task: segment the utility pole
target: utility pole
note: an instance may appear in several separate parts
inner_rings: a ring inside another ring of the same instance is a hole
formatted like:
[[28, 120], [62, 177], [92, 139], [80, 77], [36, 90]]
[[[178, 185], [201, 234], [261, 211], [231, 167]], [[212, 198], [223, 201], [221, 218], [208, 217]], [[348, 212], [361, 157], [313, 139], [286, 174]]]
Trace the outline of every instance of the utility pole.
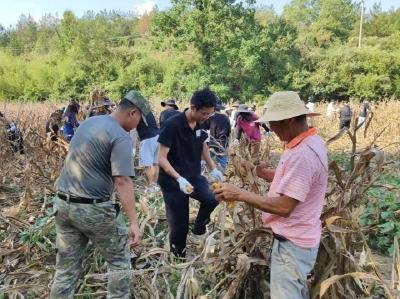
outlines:
[[361, 0], [361, 8], [360, 23], [359, 36], [358, 47], [361, 48], [362, 42], [362, 33], [363, 25], [364, 9], [364, 0]]

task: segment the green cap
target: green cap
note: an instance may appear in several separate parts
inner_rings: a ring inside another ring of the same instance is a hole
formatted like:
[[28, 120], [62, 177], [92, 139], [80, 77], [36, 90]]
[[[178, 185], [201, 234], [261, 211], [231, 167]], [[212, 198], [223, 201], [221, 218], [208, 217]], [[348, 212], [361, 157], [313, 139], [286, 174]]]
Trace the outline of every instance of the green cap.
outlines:
[[148, 100], [139, 92], [134, 90], [130, 90], [124, 97], [124, 99], [129, 100], [129, 101], [140, 109], [143, 115], [147, 115], [150, 111], [151, 112], [150, 106]]

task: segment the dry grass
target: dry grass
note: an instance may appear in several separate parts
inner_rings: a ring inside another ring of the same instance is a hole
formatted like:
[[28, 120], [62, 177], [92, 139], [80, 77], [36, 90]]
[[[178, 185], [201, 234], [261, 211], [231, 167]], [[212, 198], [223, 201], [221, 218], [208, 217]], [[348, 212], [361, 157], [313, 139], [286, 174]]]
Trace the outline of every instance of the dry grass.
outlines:
[[[144, 234], [143, 246], [136, 249], [136, 257], [132, 260], [135, 267], [131, 273], [133, 292], [137, 298], [268, 298], [269, 252], [272, 240], [270, 231], [261, 228], [259, 212], [245, 205], [237, 204], [232, 208], [222, 203], [216, 210], [206, 238], [202, 243], [189, 242], [190, 257], [185, 261], [176, 261], [167, 251], [167, 229], [163, 202], [160, 195], [150, 197], [144, 194], [144, 180], [141, 176], [135, 180], [140, 221]], [[314, 275], [310, 282], [313, 297], [336, 298], [379, 296], [393, 298], [399, 295], [400, 256], [398, 252], [394, 255], [392, 278], [384, 276], [369, 249], [358, 222], [360, 211], [358, 207], [366, 191], [372, 187], [381, 173], [390, 170], [390, 161], [399, 158], [398, 148], [400, 135], [400, 102], [380, 104], [376, 109], [365, 136], [363, 132], [354, 128], [331, 140], [329, 147], [331, 153], [338, 152], [351, 158], [351, 168], [344, 169], [332, 159], [327, 202], [323, 215], [324, 231]], [[44, 125], [49, 114], [56, 108], [53, 104], [13, 104], [2, 108], [8, 118], [16, 121], [24, 133], [27, 148], [24, 156], [12, 154], [4, 141], [0, 149], [0, 192], [1, 207], [0, 220], [0, 299], [3, 293], [6, 298], [45, 298], [48, 294], [55, 265], [54, 218], [51, 214], [53, 186], [66, 152], [64, 145], [53, 145], [44, 137]], [[83, 298], [104, 298], [107, 278], [104, 262], [96, 251], [91, 247], [77, 297]], [[247, 158], [246, 148], [242, 146], [232, 151], [230, 166], [230, 180], [252, 191], [264, 194], [268, 185], [256, 178], [251, 172], [240, 170], [239, 163]], [[264, 141], [261, 159], [273, 164], [282, 147], [277, 138], [269, 138]], [[330, 121], [322, 117], [314, 121], [321, 135], [327, 140], [337, 134], [338, 121]], [[191, 219], [195, 218], [196, 204], [191, 205]], [[384, 162], [379, 161], [383, 149], [386, 157]], [[316, 110], [324, 112], [325, 106], [318, 106]], [[362, 255], [363, 263], [359, 263]]]

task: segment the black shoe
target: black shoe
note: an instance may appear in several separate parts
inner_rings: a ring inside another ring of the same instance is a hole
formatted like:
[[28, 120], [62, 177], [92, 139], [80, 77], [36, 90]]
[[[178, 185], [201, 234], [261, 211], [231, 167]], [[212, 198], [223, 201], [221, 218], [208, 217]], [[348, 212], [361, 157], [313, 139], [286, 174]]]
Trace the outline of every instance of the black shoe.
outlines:
[[196, 235], [202, 235], [206, 233], [206, 225], [201, 225], [203, 226], [196, 226], [192, 229], [192, 233]]

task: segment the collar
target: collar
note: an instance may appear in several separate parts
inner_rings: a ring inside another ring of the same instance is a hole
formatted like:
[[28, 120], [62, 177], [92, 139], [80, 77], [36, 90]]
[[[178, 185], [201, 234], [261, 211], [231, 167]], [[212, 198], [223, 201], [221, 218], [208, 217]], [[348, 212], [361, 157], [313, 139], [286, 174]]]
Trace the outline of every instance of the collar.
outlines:
[[200, 128], [200, 124], [196, 122], [196, 126], [192, 129], [189, 124], [186, 114], [186, 111], [190, 108], [186, 108], [182, 113], [182, 114], [184, 121], [184, 126], [191, 131], [194, 132]]
[[288, 143], [287, 143], [285, 148], [287, 149], [291, 149], [295, 147], [299, 144], [306, 138], [317, 134], [317, 129], [314, 127], [310, 127], [308, 130], [302, 133], [294, 138]]

